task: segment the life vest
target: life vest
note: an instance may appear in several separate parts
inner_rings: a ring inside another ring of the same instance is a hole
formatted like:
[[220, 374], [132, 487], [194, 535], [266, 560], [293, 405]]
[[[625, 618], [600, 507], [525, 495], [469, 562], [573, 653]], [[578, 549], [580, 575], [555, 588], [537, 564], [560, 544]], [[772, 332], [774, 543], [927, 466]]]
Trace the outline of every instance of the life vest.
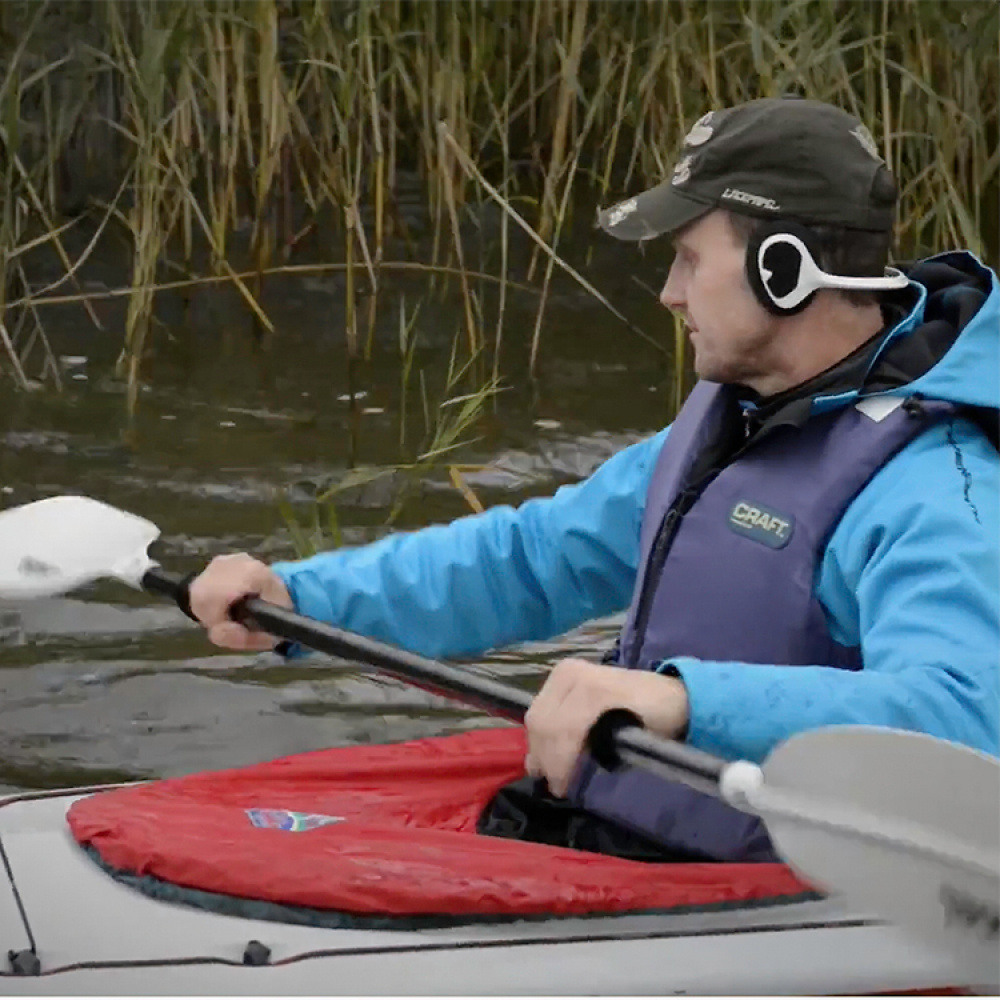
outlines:
[[[726, 409], [723, 386], [702, 381], [695, 387], [669, 431], [651, 477], [640, 538], [641, 561], [634, 595], [619, 643], [619, 661], [628, 668], [651, 669], [674, 657], [796, 666], [818, 664], [846, 669], [861, 669], [860, 649], [835, 642], [814, 589], [818, 566], [830, 536], [849, 504], [883, 465], [932, 422], [956, 411], [953, 404], [879, 397], [810, 417], [801, 427], [778, 426], [725, 467], [695, 499], [680, 496], [694, 461], [718, 431]], [[569, 798], [589, 810], [656, 840], [672, 852], [714, 860], [774, 860], [774, 852], [760, 821], [713, 798], [646, 772], [631, 770], [609, 773], [585, 756], [574, 777]], [[678, 504], [688, 507], [674, 527], [666, 558], [657, 557], [657, 543], [665, 518], [676, 519]]]

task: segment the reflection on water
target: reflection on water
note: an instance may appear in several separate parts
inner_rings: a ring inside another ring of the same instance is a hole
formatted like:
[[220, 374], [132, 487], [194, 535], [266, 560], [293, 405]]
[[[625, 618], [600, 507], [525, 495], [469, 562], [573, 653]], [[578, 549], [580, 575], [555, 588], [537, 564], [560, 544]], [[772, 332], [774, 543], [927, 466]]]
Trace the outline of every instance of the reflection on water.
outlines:
[[[276, 490], [294, 482], [318, 481], [343, 472], [350, 462], [385, 464], [401, 461], [399, 368], [393, 316], [386, 316], [371, 361], [354, 376], [367, 412], [352, 420], [336, 288], [289, 279], [283, 289], [273, 283], [268, 310], [280, 333], [269, 348], [257, 348], [221, 298], [202, 301], [196, 326], [160, 335], [136, 423], [126, 433], [121, 385], [110, 376], [119, 340], [84, 329], [71, 310], [52, 321], [53, 346], [72, 374], [64, 393], [5, 394], [0, 400], [0, 505], [11, 506], [61, 492], [93, 495], [148, 518], [163, 529], [156, 556], [173, 570], [195, 569], [216, 553], [247, 549], [270, 561], [294, 555], [288, 533], [275, 507]], [[240, 657], [214, 650], [177, 609], [117, 584], [105, 583], [57, 600], [0, 604], [0, 790], [121, 780], [228, 767], [336, 744], [406, 739], [498, 723], [480, 713], [329, 658], [286, 665], [274, 656]], [[586, 475], [609, 455], [661, 427], [668, 417], [668, 359], [628, 333], [606, 312], [559, 285], [548, 308], [539, 379], [530, 385], [523, 375], [535, 302], [512, 303], [504, 337], [507, 386], [460, 460], [480, 466], [465, 477], [484, 504], [515, 503]], [[530, 688], [538, 685], [548, 662], [568, 654], [598, 657], [615, 635], [613, 621], [588, 625], [554, 641], [493, 653], [468, 668]], [[461, 327], [461, 302], [452, 296], [424, 308], [426, 335], [413, 362], [433, 386], [447, 365], [451, 332]], [[391, 499], [391, 484], [346, 493], [339, 509], [346, 544], [360, 544], [380, 535]], [[395, 527], [404, 530], [468, 513], [443, 469], [422, 483]], [[667, 343], [673, 331], [654, 303], [642, 301], [629, 314]], [[101, 313], [109, 330], [121, 330], [120, 302]], [[605, 289], [627, 279], [609, 269]]]

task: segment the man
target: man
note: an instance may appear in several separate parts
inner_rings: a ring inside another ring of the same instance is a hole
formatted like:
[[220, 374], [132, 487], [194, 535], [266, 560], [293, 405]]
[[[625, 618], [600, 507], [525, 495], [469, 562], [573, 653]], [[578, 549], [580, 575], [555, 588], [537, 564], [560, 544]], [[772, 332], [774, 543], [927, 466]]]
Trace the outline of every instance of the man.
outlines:
[[468, 655], [513, 642], [546, 637], [628, 606], [627, 619], [610, 665], [568, 660], [556, 664], [528, 714], [528, 773], [545, 778], [552, 792], [653, 839], [680, 857], [749, 861], [774, 857], [760, 823], [712, 799], [639, 771], [609, 774], [581, 752], [587, 728], [609, 707], [627, 707], [653, 731], [728, 758], [762, 759], [779, 742], [799, 731], [832, 724], [865, 723], [920, 730], [996, 754], [1000, 711], [1000, 464], [996, 448], [997, 407], [1000, 402], [1000, 292], [995, 275], [967, 252], [947, 253], [915, 265], [905, 277], [887, 268], [897, 189], [866, 128], [854, 117], [821, 102], [771, 98], [706, 115], [691, 129], [670, 180], [601, 214], [601, 225], [614, 236], [635, 241], [670, 234], [677, 250], [660, 301], [686, 321], [700, 381], [670, 428], [613, 456], [586, 481], [514, 508], [496, 507], [481, 515], [271, 569], [245, 555], [216, 558], [191, 587], [191, 606], [217, 644], [238, 649], [266, 649], [274, 642], [226, 619], [230, 603], [249, 592], [426, 655]]

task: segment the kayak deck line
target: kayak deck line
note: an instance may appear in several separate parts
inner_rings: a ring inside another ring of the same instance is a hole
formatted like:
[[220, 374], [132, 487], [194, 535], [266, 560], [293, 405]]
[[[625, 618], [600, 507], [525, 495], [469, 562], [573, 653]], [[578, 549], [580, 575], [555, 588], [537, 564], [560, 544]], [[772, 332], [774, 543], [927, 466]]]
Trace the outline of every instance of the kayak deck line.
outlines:
[[[458, 950], [533, 947], [545, 945], [584, 944], [610, 940], [619, 941], [639, 941], [754, 933], [769, 933], [780, 931], [829, 930], [867, 926], [881, 922], [860, 918], [844, 917], [833, 922], [827, 921], [788, 923], [774, 923], [736, 928], [721, 931], [708, 928], [679, 929], [670, 931], [621, 932], [600, 934], [573, 934], [560, 937], [546, 937], [440, 942], [423, 942], [406, 945], [394, 945], [337, 949], [319, 949], [260, 964], [277, 967], [316, 959], [427, 952], [442, 952]], [[150, 968], [164, 966], [217, 965], [241, 967], [257, 963], [214, 956], [193, 956], [173, 959], [136, 959], [80, 961], [41, 971], [38, 975], [53, 975], [74, 971], [122, 968]], [[0, 971], [0, 977], [17, 978], [16, 974]], [[260, 942], [254, 939], [247, 943], [249, 947]]]
[[76, 786], [72, 788], [44, 789], [19, 792], [0, 797], [0, 809], [23, 802], [46, 799], [66, 797], [68, 795], [81, 796], [103, 791], [149, 784], [153, 779], [103, 784]]
[[[11, 865], [1, 835], [0, 837], [0, 856], [9, 884], [16, 910], [27, 939], [28, 947], [27, 951], [30, 956], [37, 956], [37, 945]], [[12, 966], [15, 962], [15, 953], [12, 949], [9, 954]]]
[[[389, 945], [377, 948], [323, 948], [259, 964], [274, 967], [327, 958], [349, 958], [367, 955], [402, 955], [433, 951], [456, 951], [469, 949], [520, 948], [544, 945], [589, 944], [599, 941], [648, 941], [687, 937], [716, 937], [720, 932], [704, 928], [679, 931], [655, 931], [609, 934], [584, 934], [553, 938], [518, 938], [513, 940], [428, 942], [409, 945]], [[73, 962], [50, 969], [43, 969], [35, 975], [52, 976], [60, 973], [102, 969], [149, 968], [196, 965], [221, 965], [239, 968], [257, 963], [210, 955], [199, 955], [181, 958], [144, 958]], [[740, 927], [722, 933], [729, 934], [771, 933], [775, 931], [834, 930], [843, 927], [865, 927], [875, 922], [859, 918], [845, 918], [834, 923], [769, 924], [756, 927]], [[21, 979], [17, 974], [0, 970], [0, 978]], [[259, 942], [255, 939], [247, 942], [248, 947]]]

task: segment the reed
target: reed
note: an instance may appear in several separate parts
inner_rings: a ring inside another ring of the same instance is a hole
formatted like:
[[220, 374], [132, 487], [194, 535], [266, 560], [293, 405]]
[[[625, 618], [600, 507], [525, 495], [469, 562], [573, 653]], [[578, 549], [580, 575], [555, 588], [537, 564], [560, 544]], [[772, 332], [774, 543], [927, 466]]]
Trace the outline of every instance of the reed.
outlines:
[[[1000, 132], [998, 128], [1000, 7], [991, 0], [675, 0], [485, 0], [447, 3], [385, 0], [83, 0], [65, 5], [10, 0], [0, 5], [0, 198], [0, 344], [16, 385], [30, 382], [12, 332], [34, 330], [32, 365], [44, 367], [45, 307], [57, 297], [35, 288], [34, 261], [53, 254], [71, 285], [79, 266], [62, 245], [67, 214], [98, 233], [87, 254], [126, 233], [132, 253], [120, 364], [133, 406], [147, 370], [159, 288], [180, 279], [219, 278], [236, 286], [258, 333], [272, 329], [260, 299], [265, 279], [293, 260], [308, 235], [313, 258], [347, 268], [344, 326], [352, 365], [370, 355], [386, 267], [414, 260], [414, 244], [396, 196], [403, 173], [420, 178], [432, 236], [425, 264], [439, 285], [455, 269], [465, 314], [464, 358], [492, 356], [493, 380], [515, 346], [504, 326], [511, 281], [524, 279], [542, 291], [532, 337], [521, 345], [535, 365], [543, 339], [546, 293], [566, 239], [588, 241], [593, 207], [663, 178], [687, 126], [706, 109], [790, 90], [838, 103], [865, 118], [902, 187], [899, 250], [907, 258], [959, 244], [996, 260]], [[501, 297], [488, 317], [468, 246], [486, 202], [506, 203], [499, 236]], [[509, 251], [509, 228], [519, 217], [534, 236], [527, 266]], [[599, 302], [599, 275], [582, 275]]]
[[[457, 461], [463, 451], [478, 440], [477, 429], [491, 399], [502, 390], [502, 385], [492, 378], [482, 382], [472, 377], [476, 355], [463, 360], [465, 331], [459, 330], [454, 337], [443, 386], [437, 394], [430, 391], [424, 370], [415, 371], [414, 358], [419, 336], [417, 325], [419, 306], [409, 315], [401, 305], [399, 317], [399, 348], [401, 360], [399, 462], [377, 465], [357, 464], [340, 474], [295, 485], [312, 493], [306, 506], [294, 503], [289, 488], [277, 491], [276, 504], [300, 559], [343, 544], [339, 508], [351, 495], [379, 483], [385, 487], [382, 505], [387, 511], [382, 527], [389, 528], [400, 520], [408, 502], [443, 467], [447, 470], [448, 480], [473, 512], [482, 512], [485, 508], [462, 474], [481, 467]], [[424, 429], [418, 444], [407, 446], [407, 432], [410, 426], [409, 398], [418, 393]]]
[[[54, 253], [66, 271], [63, 280], [77, 287], [76, 268], [63, 244], [63, 235], [76, 221], [56, 222], [56, 161], [51, 151], [65, 145], [78, 105], [54, 107], [52, 77], [65, 68], [67, 60], [34, 49], [44, 8], [40, 6], [28, 14], [0, 67], [0, 355], [6, 355], [6, 364], [0, 367], [9, 372], [16, 388], [37, 389], [47, 382], [61, 388], [60, 371], [33, 298], [29, 256], [43, 247]], [[101, 328], [91, 303], [85, 302], [85, 312], [97, 328]]]

